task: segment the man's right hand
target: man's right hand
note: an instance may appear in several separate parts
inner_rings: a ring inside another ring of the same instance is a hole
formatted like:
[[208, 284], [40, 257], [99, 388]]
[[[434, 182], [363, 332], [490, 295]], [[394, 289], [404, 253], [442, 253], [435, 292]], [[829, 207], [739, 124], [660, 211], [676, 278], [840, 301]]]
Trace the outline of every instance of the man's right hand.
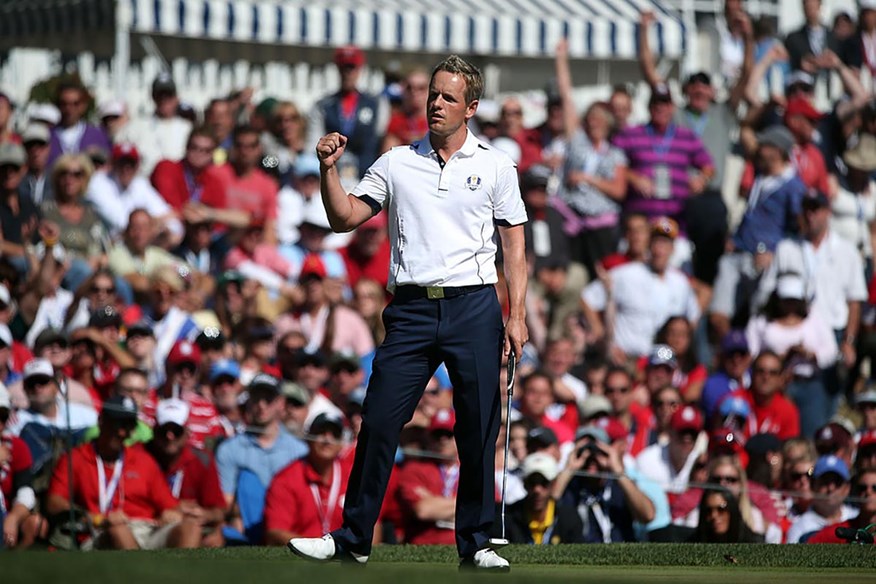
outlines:
[[343, 155], [347, 142], [347, 137], [335, 132], [322, 136], [316, 147], [316, 152], [321, 164], [322, 169], [326, 170], [333, 167], [338, 159]]

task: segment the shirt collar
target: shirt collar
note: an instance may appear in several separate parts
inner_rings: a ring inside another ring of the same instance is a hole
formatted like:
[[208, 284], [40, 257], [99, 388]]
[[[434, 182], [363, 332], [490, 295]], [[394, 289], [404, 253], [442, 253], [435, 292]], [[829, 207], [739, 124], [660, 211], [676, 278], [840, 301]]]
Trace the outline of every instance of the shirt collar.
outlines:
[[[467, 134], [464, 143], [458, 151], [460, 155], [468, 157], [473, 156], [479, 146], [486, 148], [482, 141], [476, 137], [474, 133], [467, 128], [466, 130]], [[429, 133], [413, 144], [417, 153], [424, 156], [428, 156], [435, 152], [429, 139]]]

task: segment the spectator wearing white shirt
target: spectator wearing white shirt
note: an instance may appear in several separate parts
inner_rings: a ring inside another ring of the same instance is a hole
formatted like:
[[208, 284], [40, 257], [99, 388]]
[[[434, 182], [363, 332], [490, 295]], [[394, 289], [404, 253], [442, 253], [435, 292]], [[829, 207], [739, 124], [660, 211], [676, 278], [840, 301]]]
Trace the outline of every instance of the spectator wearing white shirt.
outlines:
[[123, 143], [114, 145], [112, 152], [112, 165], [109, 172], [96, 172], [89, 183], [87, 198], [107, 225], [111, 235], [116, 236], [126, 229], [131, 212], [137, 209], [143, 209], [154, 219], [158, 220], [165, 228], [165, 235], [172, 246], [180, 243], [183, 233], [183, 227], [173, 210], [156, 190], [152, 186], [147, 178], [137, 175], [141, 165], [141, 156], [137, 146], [131, 143]]
[[188, 136], [192, 129], [192, 123], [177, 115], [180, 102], [177, 93], [177, 89], [171, 75], [163, 71], [155, 79], [152, 85], [152, 96], [155, 106], [154, 114], [146, 118], [135, 119], [124, 127], [117, 142], [128, 141], [137, 144], [141, 154], [142, 160], [139, 171], [142, 176], [149, 177], [156, 164], [161, 160], [178, 160], [184, 157]]
[[670, 267], [670, 261], [678, 231], [677, 222], [663, 216], [652, 223], [652, 235], [650, 245], [650, 256], [646, 263], [631, 262], [610, 270], [606, 279], [593, 282], [585, 288], [582, 294], [582, 306], [585, 317], [594, 332], [608, 341], [612, 360], [618, 365], [650, 352], [655, 334], [670, 316], [683, 315], [693, 324], [699, 319], [701, 311], [694, 292], [686, 276], [678, 270]]
[[687, 490], [691, 471], [696, 460], [704, 449], [704, 443], [698, 440], [703, 427], [703, 419], [697, 407], [687, 405], [675, 411], [670, 420], [670, 428], [669, 441], [665, 444], [657, 443], [647, 447], [636, 457], [636, 467], [640, 474], [661, 486], [669, 493], [680, 494]]

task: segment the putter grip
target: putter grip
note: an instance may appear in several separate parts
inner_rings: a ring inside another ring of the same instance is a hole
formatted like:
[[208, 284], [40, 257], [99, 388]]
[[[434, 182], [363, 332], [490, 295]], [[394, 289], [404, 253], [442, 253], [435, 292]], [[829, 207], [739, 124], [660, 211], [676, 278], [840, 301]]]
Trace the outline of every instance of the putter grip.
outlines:
[[516, 354], [512, 351], [509, 355], [507, 363], [507, 391], [510, 397], [513, 393], [514, 381], [516, 369]]

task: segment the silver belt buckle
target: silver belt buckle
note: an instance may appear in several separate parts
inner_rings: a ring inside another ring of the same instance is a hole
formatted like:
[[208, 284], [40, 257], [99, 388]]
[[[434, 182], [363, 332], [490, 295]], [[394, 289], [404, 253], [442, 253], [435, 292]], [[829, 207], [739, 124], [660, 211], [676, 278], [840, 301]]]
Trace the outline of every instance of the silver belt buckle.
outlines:
[[444, 299], [444, 291], [443, 287], [436, 286], [426, 287], [427, 293], [427, 299]]

